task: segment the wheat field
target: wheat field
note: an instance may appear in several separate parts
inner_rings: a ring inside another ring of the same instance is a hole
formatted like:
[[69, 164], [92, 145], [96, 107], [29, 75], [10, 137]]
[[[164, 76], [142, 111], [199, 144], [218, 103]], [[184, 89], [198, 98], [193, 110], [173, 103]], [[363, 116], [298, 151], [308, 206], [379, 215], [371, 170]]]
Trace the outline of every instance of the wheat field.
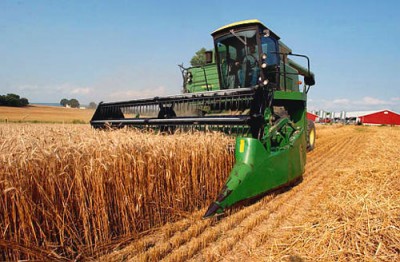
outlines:
[[94, 113], [94, 109], [84, 109], [70, 108], [50, 106], [40, 105], [31, 105], [24, 107], [12, 107], [0, 106], [0, 123], [3, 122], [26, 123], [24, 122], [33, 123], [69, 123], [80, 124], [84, 123], [88, 124]]
[[0, 129], [0, 260], [88, 260], [95, 259], [107, 261], [234, 261], [245, 259], [252, 261], [339, 261], [359, 260], [376, 261], [395, 261], [400, 259], [400, 162], [400, 127], [317, 126], [317, 148], [307, 155], [307, 164], [303, 182], [294, 187], [268, 195], [256, 203], [231, 210], [221, 219], [200, 219], [221, 188], [233, 163], [232, 151], [227, 149], [233, 139], [219, 134], [177, 134], [170, 136], [126, 130], [119, 130], [111, 132], [97, 131], [83, 125], [3, 124]]
[[[188, 215], [193, 211], [203, 207], [217, 194], [233, 162], [233, 158], [227, 149], [227, 145], [232, 139], [216, 134], [179, 134], [169, 136], [125, 130], [109, 132], [91, 130], [88, 126], [60, 125], [6, 124], [0, 126], [0, 189], [1, 194], [0, 227], [3, 238], [0, 242], [3, 251], [0, 255], [0, 259], [15, 259], [48, 258], [75, 258], [82, 254], [90, 254], [101, 245], [107, 244], [124, 237], [135, 237], [140, 233], [155, 227]], [[31, 249], [31, 253], [25, 251]]]

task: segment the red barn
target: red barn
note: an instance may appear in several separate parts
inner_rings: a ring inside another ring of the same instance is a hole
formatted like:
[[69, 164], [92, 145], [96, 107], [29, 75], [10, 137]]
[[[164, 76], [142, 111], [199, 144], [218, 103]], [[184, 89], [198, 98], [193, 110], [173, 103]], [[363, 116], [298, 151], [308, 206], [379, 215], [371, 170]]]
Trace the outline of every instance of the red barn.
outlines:
[[307, 119], [311, 120], [315, 122], [318, 117], [317, 115], [307, 112]]
[[360, 116], [359, 117], [360, 122], [363, 124], [367, 124], [388, 125], [400, 125], [400, 114], [398, 114], [389, 110], [380, 110], [382, 111], [377, 111], [372, 113]]

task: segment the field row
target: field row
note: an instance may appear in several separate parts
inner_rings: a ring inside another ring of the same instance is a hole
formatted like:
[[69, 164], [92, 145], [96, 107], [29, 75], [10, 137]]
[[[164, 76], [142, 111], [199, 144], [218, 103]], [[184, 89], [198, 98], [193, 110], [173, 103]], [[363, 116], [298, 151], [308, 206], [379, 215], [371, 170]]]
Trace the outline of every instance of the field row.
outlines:
[[116, 251], [106, 256], [105, 260], [162, 261], [236, 261], [244, 259], [255, 261], [288, 261], [317, 260], [328, 261], [369, 260], [394, 261], [399, 258], [400, 234], [399, 229], [400, 203], [398, 197], [400, 193], [400, 167], [397, 158], [400, 149], [392, 145], [400, 138], [399, 129], [358, 127], [322, 128], [318, 130], [317, 148], [309, 154], [303, 182], [289, 190], [275, 193], [250, 206], [232, 212], [229, 216], [219, 220], [200, 220], [202, 211], [195, 213], [191, 217], [166, 226], [133, 242], [124, 249]]

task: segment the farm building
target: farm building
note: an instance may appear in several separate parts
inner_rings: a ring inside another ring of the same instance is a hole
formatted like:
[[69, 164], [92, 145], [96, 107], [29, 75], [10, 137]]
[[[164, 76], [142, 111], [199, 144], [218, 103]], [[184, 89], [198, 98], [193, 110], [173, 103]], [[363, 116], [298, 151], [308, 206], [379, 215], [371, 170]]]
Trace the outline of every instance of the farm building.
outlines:
[[307, 113], [307, 119], [311, 120], [315, 122], [317, 120], [318, 116], [318, 115], [308, 112]]
[[362, 124], [371, 125], [400, 125], [400, 114], [384, 109], [386, 110], [370, 111], [348, 112], [346, 114], [346, 118], [347, 122], [354, 122]]

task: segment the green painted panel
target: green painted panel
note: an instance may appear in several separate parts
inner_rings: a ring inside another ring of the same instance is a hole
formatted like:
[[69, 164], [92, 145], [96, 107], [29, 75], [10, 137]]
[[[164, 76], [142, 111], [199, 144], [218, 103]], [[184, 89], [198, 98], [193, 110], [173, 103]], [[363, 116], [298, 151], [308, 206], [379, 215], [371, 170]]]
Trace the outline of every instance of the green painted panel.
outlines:
[[304, 130], [301, 130], [291, 139], [290, 146], [269, 153], [259, 140], [251, 138], [238, 137], [236, 141], [236, 163], [230, 174], [223, 191], [220, 196], [223, 196], [220, 201], [215, 202], [220, 208], [218, 212], [222, 212], [224, 209], [233, 205], [239, 201], [257, 196], [290, 182], [300, 177], [303, 173], [306, 160], [306, 149], [305, 151], [306, 142]]
[[301, 100], [306, 101], [307, 97], [307, 94], [302, 92], [293, 92], [279, 91], [275, 91], [274, 94], [274, 99], [289, 100]]
[[187, 84], [187, 88], [191, 93], [196, 92], [202, 92], [207, 91], [207, 85], [208, 83], [208, 88], [210, 91], [214, 90], [218, 90], [220, 89], [219, 84], [219, 78], [216, 64], [212, 63], [201, 67], [194, 67], [189, 69], [188, 72], [192, 74], [192, 80], [191, 82]]
[[[299, 91], [299, 83], [298, 85], [299, 80], [298, 71], [296, 70], [292, 67], [286, 64], [285, 67], [286, 73], [286, 90], [289, 91]], [[283, 63], [281, 63], [281, 67], [282, 69], [280, 79], [280, 85], [282, 90], [284, 90], [285, 88], [285, 80], [283, 67]]]

